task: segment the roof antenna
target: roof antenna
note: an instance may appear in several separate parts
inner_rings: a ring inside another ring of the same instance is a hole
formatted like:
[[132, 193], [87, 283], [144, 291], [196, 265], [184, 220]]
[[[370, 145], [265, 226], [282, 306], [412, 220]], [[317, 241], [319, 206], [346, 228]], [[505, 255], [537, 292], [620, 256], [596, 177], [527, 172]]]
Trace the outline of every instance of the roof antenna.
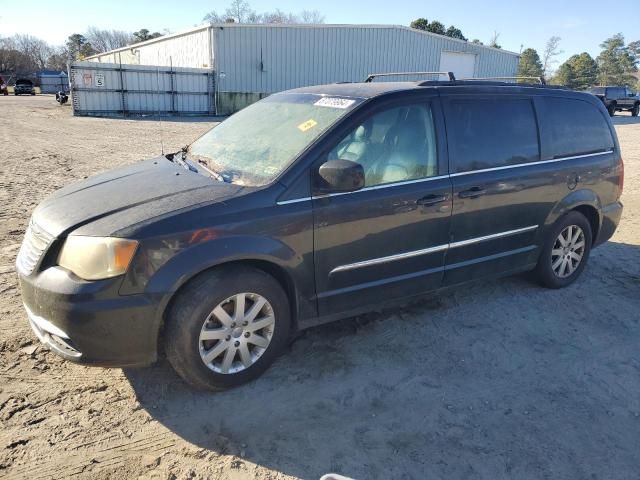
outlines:
[[160, 133], [161, 155], [164, 156], [163, 133], [162, 116], [161, 118], [160, 105], [161, 92], [160, 89], [160, 72], [159, 68], [160, 58], [160, 53], [158, 50], [158, 61], [156, 66], [157, 72], [157, 83], [158, 101], [157, 108], [158, 118]]

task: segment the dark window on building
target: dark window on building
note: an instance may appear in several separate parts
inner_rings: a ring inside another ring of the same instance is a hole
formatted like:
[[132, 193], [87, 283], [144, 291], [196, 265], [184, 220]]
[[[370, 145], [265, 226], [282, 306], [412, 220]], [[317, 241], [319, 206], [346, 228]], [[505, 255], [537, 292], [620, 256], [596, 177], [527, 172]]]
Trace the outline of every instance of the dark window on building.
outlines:
[[490, 100], [453, 100], [449, 102], [447, 110], [447, 126], [451, 156], [453, 160], [454, 172], [464, 172], [527, 163], [540, 159], [537, 127], [532, 102], [527, 99], [515, 99], [499, 98]]
[[544, 97], [541, 102], [544, 107], [541, 117], [541, 123], [546, 131], [550, 144], [547, 149], [549, 156], [555, 158], [607, 151], [612, 149], [614, 145], [613, 139], [606, 119], [596, 106], [581, 100], [564, 98]]

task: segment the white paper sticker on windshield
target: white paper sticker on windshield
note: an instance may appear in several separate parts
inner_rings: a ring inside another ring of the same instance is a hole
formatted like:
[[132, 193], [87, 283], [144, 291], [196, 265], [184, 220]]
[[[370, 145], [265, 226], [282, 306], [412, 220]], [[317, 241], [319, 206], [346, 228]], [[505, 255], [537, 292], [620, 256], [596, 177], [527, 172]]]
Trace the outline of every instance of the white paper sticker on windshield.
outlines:
[[328, 97], [324, 97], [314, 103], [315, 106], [332, 107], [330, 108], [346, 109], [355, 103], [355, 100], [342, 98]]

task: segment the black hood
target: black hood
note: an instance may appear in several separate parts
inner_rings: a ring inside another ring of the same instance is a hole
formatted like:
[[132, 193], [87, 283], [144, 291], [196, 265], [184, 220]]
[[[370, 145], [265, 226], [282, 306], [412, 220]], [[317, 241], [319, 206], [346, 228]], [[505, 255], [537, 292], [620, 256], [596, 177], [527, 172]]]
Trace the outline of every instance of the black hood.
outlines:
[[117, 235], [118, 231], [171, 212], [208, 203], [221, 202], [249, 189], [240, 186], [224, 183], [188, 170], [171, 162], [164, 157], [153, 159], [110, 171], [60, 189], [40, 203], [33, 213], [33, 221], [45, 231], [56, 237], [73, 230], [78, 234], [84, 235], [101, 236]]

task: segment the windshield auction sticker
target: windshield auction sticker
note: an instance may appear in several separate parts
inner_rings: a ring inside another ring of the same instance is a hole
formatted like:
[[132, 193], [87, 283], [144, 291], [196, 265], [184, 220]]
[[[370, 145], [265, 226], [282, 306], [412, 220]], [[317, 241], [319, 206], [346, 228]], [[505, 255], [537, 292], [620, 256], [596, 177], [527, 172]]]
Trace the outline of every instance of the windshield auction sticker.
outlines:
[[302, 123], [297, 127], [300, 131], [305, 132], [309, 130], [317, 125], [316, 121], [312, 119], [309, 120]]
[[339, 98], [333, 97], [324, 97], [314, 103], [314, 106], [331, 107], [331, 108], [346, 109], [353, 105], [356, 101], [352, 99]]

